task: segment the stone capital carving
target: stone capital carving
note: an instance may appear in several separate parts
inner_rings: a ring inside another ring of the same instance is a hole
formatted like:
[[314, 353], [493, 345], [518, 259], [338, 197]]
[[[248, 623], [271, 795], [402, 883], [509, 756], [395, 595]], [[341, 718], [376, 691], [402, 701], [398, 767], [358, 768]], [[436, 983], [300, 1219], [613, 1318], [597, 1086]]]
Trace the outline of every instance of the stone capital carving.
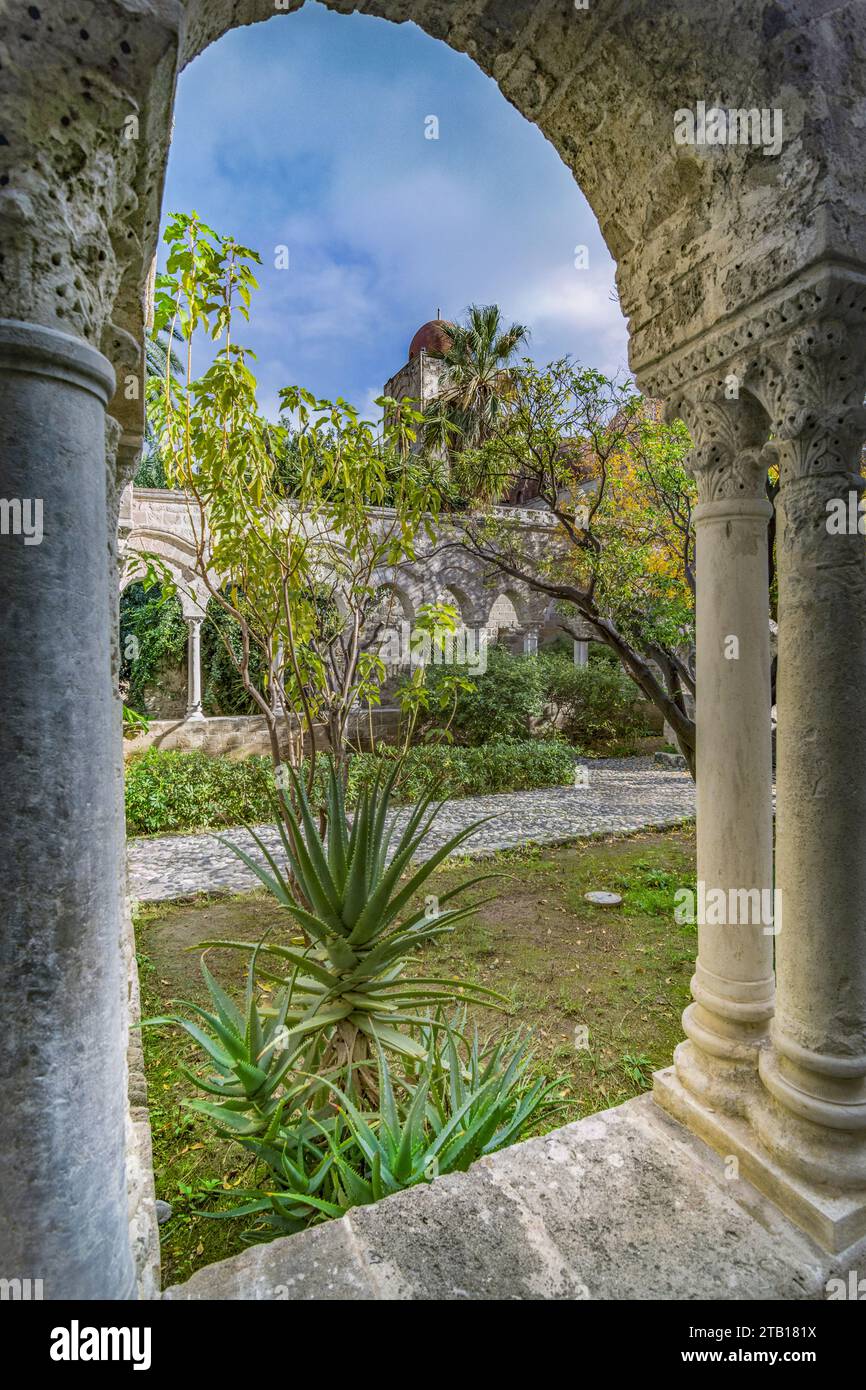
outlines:
[[689, 423], [689, 404], [724, 394], [723, 385], [734, 377], [764, 408], [773, 442], [770, 447], [780, 463], [783, 487], [788, 482], [834, 478], [836, 488], [847, 480], [859, 487], [859, 452], [866, 433], [863, 401], [866, 390], [866, 276], [857, 269], [818, 263], [789, 286], [727, 316], [719, 325], [687, 348], [671, 354], [640, 374], [641, 386], [649, 394], [665, 400]]
[[667, 414], [682, 417], [690, 432], [694, 444], [685, 465], [697, 480], [700, 503], [736, 500], [752, 500], [765, 497], [767, 458], [764, 449], [768, 434], [766, 419], [759, 404], [746, 393], [731, 399], [726, 393], [730, 386], [724, 382], [699, 383], [672, 399]]
[[[757, 353], [748, 383], [767, 411], [781, 467], [783, 485], [797, 480], [828, 478], [846, 475], [856, 487], [863, 485], [859, 475], [860, 452], [866, 435], [866, 321], [853, 322], [832, 314], [804, 323], [784, 338], [771, 343]], [[866, 297], [861, 318], [866, 319]]]

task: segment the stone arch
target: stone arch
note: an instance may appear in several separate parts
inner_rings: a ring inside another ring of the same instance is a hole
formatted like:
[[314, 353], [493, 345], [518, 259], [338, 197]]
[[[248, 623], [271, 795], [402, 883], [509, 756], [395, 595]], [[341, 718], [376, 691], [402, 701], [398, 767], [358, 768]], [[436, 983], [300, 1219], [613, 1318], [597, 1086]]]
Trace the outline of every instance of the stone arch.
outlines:
[[457, 611], [457, 624], [458, 628], [465, 626], [469, 607], [469, 600], [465, 592], [458, 586], [450, 582], [444, 582], [437, 591], [436, 601], [449, 605]]
[[523, 625], [521, 614], [523, 605], [519, 597], [514, 590], [500, 592], [495, 598], [490, 607], [487, 622], [488, 631], [495, 637], [501, 631], [516, 631]]
[[[769, 11], [757, 0], [734, 8], [703, 5], [696, 24], [693, 0], [669, 0], [662, 12], [637, 0], [577, 9], [571, 0], [544, 0], [532, 6], [442, 0], [324, 0], [329, 9], [416, 24], [428, 34], [467, 55], [498, 84], [504, 96], [550, 140], [584, 191], [616, 263], [620, 301], [629, 323], [631, 364], [644, 388], [660, 396], [693, 371], [693, 363], [671, 360], [721, 321], [829, 254], [866, 257], [866, 218], [831, 214], [819, 239], [807, 233], [815, 209], [836, 202], [834, 169], [845, 170], [845, 188], [855, 189], [862, 155], [856, 122], [846, 118], [864, 94], [842, 18], [834, 31], [795, 0], [781, 0]], [[143, 308], [156, 241], [176, 73], [228, 30], [259, 21], [289, 22], [303, 0], [286, 0], [286, 10], [275, 11], [273, 0], [183, 0], [170, 8], [145, 0], [133, 10], [112, 0], [89, 39], [83, 66], [79, 24], [48, 26], [39, 12], [26, 21], [26, 47], [28, 84], [16, 108], [13, 134], [36, 146], [37, 158], [23, 171], [20, 188], [2, 190], [8, 250], [0, 277], [11, 316], [79, 335], [106, 352], [119, 378], [111, 412], [122, 428], [115, 446], [124, 474], [130, 470], [142, 431], [143, 395], [123, 391], [125, 375], [141, 373]], [[747, 145], [727, 150], [725, 159], [673, 140], [675, 111], [691, 107], [700, 92], [740, 107], [775, 109], [783, 93], [788, 105], [785, 147], [776, 160]], [[70, 184], [68, 155], [86, 175]], [[36, 132], [57, 128], [43, 150]], [[719, 358], [701, 347], [703, 368]], [[838, 6], [841, 17], [856, 9], [851, 0]]]
[[[755, 383], [783, 458], [781, 574], [785, 679], [779, 702], [781, 746], [776, 880], [787, 904], [776, 956], [778, 1000], [772, 1039], [765, 1028], [772, 1011], [772, 941], [702, 931], [694, 998], [676, 1072], [656, 1078], [662, 1102], [725, 1154], [743, 1152], [751, 1178], [834, 1251], [864, 1229], [866, 1063], [855, 1047], [866, 1031], [863, 919], [849, 905], [866, 897], [866, 751], [848, 736], [866, 677], [866, 571], [859, 537], [835, 538], [813, 520], [860, 466], [863, 420], [866, 206], [862, 136], [866, 97], [862, 0], [744, 0], [728, 7], [701, 0], [623, 0], [576, 9], [571, 0], [326, 0], [330, 8], [408, 20], [472, 58], [555, 146], [587, 196], [618, 266], [619, 297], [630, 324], [630, 363], [645, 391], [682, 406], [715, 506], [733, 513], [727, 528], [704, 512], [705, 569], [745, 623], [766, 600], [764, 487], [738, 487], [765, 440], [734, 428], [720, 454], [708, 438], [703, 387], [729, 367]], [[0, 547], [0, 581], [14, 630], [0, 661], [0, 740], [10, 825], [29, 823], [34, 803], [57, 809], [10, 853], [0, 902], [11, 950], [55, 961], [40, 1010], [20, 1008], [20, 971], [4, 982], [4, 1001], [17, 1010], [16, 1050], [41, 1063], [10, 1105], [3, 1205], [4, 1258], [10, 1268], [50, 1269], [58, 1295], [86, 1299], [129, 1297], [135, 1289], [124, 1160], [123, 878], [116, 705], [109, 691], [113, 541], [117, 500], [104, 458], [127, 476], [143, 432], [142, 350], [145, 289], [155, 247], [177, 68], [229, 28], [274, 15], [273, 0], [104, 0], [84, 42], [76, 6], [61, 0], [53, 7], [20, 5], [3, 21], [4, 79], [11, 89], [0, 185], [3, 411], [14, 422], [3, 464], [28, 496], [50, 475], [54, 515], [64, 517], [66, 551]], [[721, 604], [699, 617], [710, 690], [728, 692], [703, 714], [711, 788], [697, 830], [724, 885], [773, 882], [767, 705], [761, 641], [721, 675]], [[702, 149], [674, 144], [673, 114], [703, 97], [740, 108], [785, 109], [785, 142], [774, 160], [759, 148]], [[77, 1105], [64, 1126], [44, 1122], [55, 1110], [58, 1056]], [[22, 668], [42, 694], [41, 720], [19, 696]], [[57, 917], [44, 903], [62, 903], [64, 936], [76, 949], [58, 952]], [[72, 703], [85, 711], [77, 730], [63, 716]], [[79, 1211], [88, 1211], [88, 1240], [82, 1241]]]
[[206, 584], [194, 570], [194, 548], [181, 536], [170, 532], [141, 528], [132, 530], [121, 545], [120, 592], [133, 582], [142, 578], [146, 571], [145, 561], [137, 556], [151, 553], [159, 557], [177, 584], [177, 593], [185, 619], [202, 615], [207, 605], [209, 594]]
[[380, 585], [383, 595], [383, 603], [392, 624], [402, 621], [413, 623], [417, 606], [409, 587], [406, 583], [399, 584], [389, 579], [382, 579]]
[[[693, 104], [695, 92], [717, 93], [727, 103], [726, 87], [735, 106], [773, 107], [791, 74], [789, 44], [768, 44], [761, 5], [739, 7], [735, 16], [702, 11], [700, 25], [695, 25], [693, 0], [674, 0], [659, 15], [653, 7], [627, 3], [613, 15], [607, 6], [576, 7], [571, 0], [545, 0], [535, 5], [473, 4], [458, 0], [322, 0], [328, 9], [414, 24], [468, 57], [496, 82], [506, 99], [545, 134], [572, 172], [594, 212], [618, 269], [619, 295], [630, 324], [634, 365], [667, 352], [671, 327], [682, 328], [683, 313], [672, 300], [682, 274], [687, 273], [692, 304], [719, 298], [716, 270], [698, 247], [716, 223], [737, 240], [738, 277], [755, 274], [749, 242], [763, 242], [768, 233], [767, 210], [787, 178], [781, 166], [758, 195], [747, 149], [724, 175], [693, 148], [673, 142], [674, 111]], [[181, 69], [230, 29], [274, 18], [274, 0], [187, 0], [180, 55]], [[732, 54], [747, 52], [760, 47], [765, 62], [730, 73]], [[797, 45], [801, 86], [815, 85], [817, 75]], [[289, 20], [304, 0], [286, 0], [282, 13]], [[743, 206], [746, 191], [751, 191], [753, 206]]]
[[[182, 721], [188, 700], [189, 619], [199, 612], [194, 602], [179, 586], [169, 602], [170, 609], [175, 605], [185, 636], [184, 649], [174, 661], [165, 653], [144, 684], [140, 683], [136, 669], [139, 653], [136, 628], [130, 628], [130, 612], [125, 610], [124, 597], [144, 578], [146, 571], [144, 564], [134, 564], [123, 572], [120, 585], [119, 630], [121, 653], [121, 681], [119, 686], [125, 705], [130, 705], [132, 689], [137, 686], [139, 695], [144, 697], [145, 705], [142, 711], [151, 720]], [[128, 690], [124, 691], [124, 681], [128, 681]], [[163, 612], [163, 618], [171, 616]]]
[[484, 584], [485, 568], [481, 561], [465, 561], [458, 567], [447, 566], [443, 571], [441, 582], [454, 597], [463, 622], [470, 627], [480, 627], [484, 625], [488, 614], [490, 603], [490, 595]]

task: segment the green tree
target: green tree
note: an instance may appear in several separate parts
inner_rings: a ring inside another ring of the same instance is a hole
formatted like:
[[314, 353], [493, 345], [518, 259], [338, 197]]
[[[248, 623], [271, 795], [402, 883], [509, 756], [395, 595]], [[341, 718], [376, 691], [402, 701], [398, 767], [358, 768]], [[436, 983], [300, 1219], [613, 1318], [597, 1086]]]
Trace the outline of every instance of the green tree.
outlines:
[[[145, 372], [147, 381], [162, 381], [168, 372], [178, 375], [183, 369], [174, 344], [183, 341], [176, 330], [171, 338], [165, 330], [152, 330], [145, 339]], [[133, 482], [135, 486], [147, 488], [164, 488], [168, 485], [159, 446], [149, 412], [146, 412], [143, 450]]]
[[[228, 610], [212, 600], [208, 605], [201, 633], [201, 657], [203, 676], [202, 702], [205, 710], [210, 716], [232, 716], [253, 715], [258, 712], [256, 702], [246, 690], [240, 672], [243, 654], [243, 635], [239, 624]], [[264, 691], [266, 677], [258, 648], [252, 647], [249, 657], [249, 675], [255, 689]]]
[[[530, 738], [534, 722], [541, 719], [545, 705], [545, 667], [534, 657], [513, 655], [500, 645], [490, 644], [486, 652], [486, 670], [481, 674], [475, 674], [454, 695], [454, 708], [449, 721], [454, 737], [464, 743], [477, 746], [507, 740], [524, 740]], [[436, 719], [442, 703], [439, 697], [440, 687], [448, 681], [451, 668], [432, 665], [427, 677], [430, 694], [429, 707]]]
[[462, 522], [466, 545], [502, 575], [522, 580], [559, 603], [559, 620], [564, 630], [576, 634], [569, 622], [579, 615], [616, 654], [627, 674], [669, 722], [690, 768], [694, 773], [694, 533], [691, 521], [696, 488], [683, 463], [691, 442], [682, 421], [666, 426], [629, 383], [615, 382], [592, 370], [579, 370], [567, 357], [542, 369], [527, 359], [513, 374], [513, 389], [498, 431], [475, 450], [463, 450], [453, 464], [454, 479], [463, 492], [495, 504], [519, 481], [530, 480], [554, 526], [546, 539], [503, 524], [492, 511], [479, 510]]
[[449, 327], [451, 344], [444, 355], [445, 371], [439, 395], [425, 414], [423, 433], [424, 443], [432, 453], [445, 454], [459, 448], [475, 448], [488, 440], [500, 423], [511, 388], [512, 374], [510, 365], [518, 349], [527, 342], [528, 328], [519, 322], [504, 327], [500, 308], [496, 305], [473, 305], [468, 308], [466, 323]]
[[[314, 750], [306, 765], [313, 778], [315, 736], [323, 736], [340, 766], [345, 765], [347, 728], [352, 707], [374, 696], [386, 673], [376, 651], [375, 613], [384, 577], [414, 557], [418, 537], [432, 534], [440, 496], [421, 460], [398, 467], [421, 416], [406, 403], [382, 399], [385, 417], [379, 430], [344, 400], [326, 401], [295, 385], [280, 392], [281, 410], [293, 420], [290, 500], [277, 461], [286, 451], [286, 426], [269, 424], [259, 409], [250, 353], [234, 340], [236, 319], [248, 319], [258, 253], [216, 233], [195, 215], [174, 214], [164, 236], [170, 248], [165, 273], [157, 279], [155, 327], [181, 333], [185, 346], [184, 378], [168, 370], [164, 380], [150, 382], [150, 406], [169, 481], [186, 492], [195, 548], [193, 567], [214, 601], [239, 626], [240, 644], [224, 635], [224, 649], [256, 711], [266, 719], [274, 763], [299, 767], [305, 746]], [[199, 334], [211, 337], [218, 349], [202, 377], [193, 372], [193, 348]]]

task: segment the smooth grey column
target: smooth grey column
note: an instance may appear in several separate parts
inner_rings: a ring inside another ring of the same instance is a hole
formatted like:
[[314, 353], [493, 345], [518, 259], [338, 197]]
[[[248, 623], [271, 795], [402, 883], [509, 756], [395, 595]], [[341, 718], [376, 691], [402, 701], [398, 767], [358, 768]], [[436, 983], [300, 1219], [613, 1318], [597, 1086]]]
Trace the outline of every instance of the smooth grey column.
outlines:
[[132, 1297], [135, 1284], [129, 1245], [125, 1148], [125, 1031], [119, 883], [122, 834], [114, 785], [117, 718], [111, 667], [111, 616], [116, 583], [107, 534], [105, 410], [115, 379], [108, 360], [84, 342], [47, 328], [0, 319], [0, 497], [43, 500], [42, 544], [24, 545], [22, 536], [0, 535], [0, 590], [5, 608], [0, 656], [0, 760], [4, 791], [3, 860], [0, 878], [0, 992], [3, 1093], [0, 1141], [0, 1273], [7, 1278], [41, 1278], [46, 1298], [106, 1299]]

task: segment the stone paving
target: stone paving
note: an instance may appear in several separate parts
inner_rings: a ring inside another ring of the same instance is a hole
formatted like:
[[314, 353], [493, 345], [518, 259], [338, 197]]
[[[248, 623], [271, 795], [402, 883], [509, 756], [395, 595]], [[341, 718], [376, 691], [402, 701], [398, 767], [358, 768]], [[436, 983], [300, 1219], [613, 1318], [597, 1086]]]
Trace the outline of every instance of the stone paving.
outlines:
[[[695, 814], [695, 787], [687, 773], [662, 770], [644, 758], [586, 763], [588, 784], [458, 799], [446, 802], [425, 846], [429, 854], [458, 831], [475, 821], [488, 818], [457, 852], [483, 854], [528, 843], [559, 843], [600, 833], [619, 833], [675, 824]], [[128, 842], [129, 892], [140, 901], [168, 900], [202, 892], [243, 892], [261, 885], [256, 877], [217, 835], [232, 840], [264, 864], [264, 859], [245, 830], [235, 830], [132, 839]], [[255, 827], [271, 852], [280, 850], [279, 835], [273, 826]], [[399, 822], [404, 822], [409, 809], [402, 807], [394, 814]]]

